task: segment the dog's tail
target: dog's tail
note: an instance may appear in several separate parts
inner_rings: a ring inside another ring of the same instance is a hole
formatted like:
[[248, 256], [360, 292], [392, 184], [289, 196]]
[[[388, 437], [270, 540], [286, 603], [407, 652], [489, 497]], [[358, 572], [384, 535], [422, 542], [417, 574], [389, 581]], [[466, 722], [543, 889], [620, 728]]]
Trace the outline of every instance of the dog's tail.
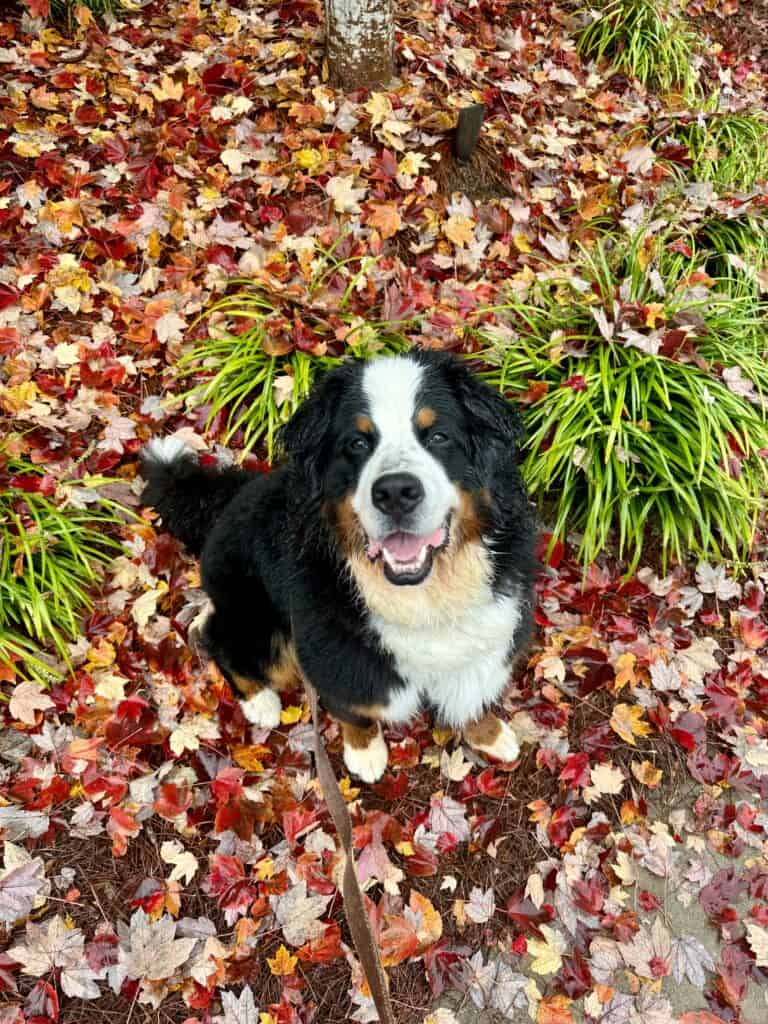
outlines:
[[192, 554], [199, 555], [215, 521], [245, 483], [254, 477], [246, 471], [235, 467], [201, 465], [196, 452], [177, 437], [155, 438], [142, 449], [140, 456], [142, 475], [147, 482], [140, 499], [143, 505], [155, 508], [160, 514], [167, 530], [184, 544]]

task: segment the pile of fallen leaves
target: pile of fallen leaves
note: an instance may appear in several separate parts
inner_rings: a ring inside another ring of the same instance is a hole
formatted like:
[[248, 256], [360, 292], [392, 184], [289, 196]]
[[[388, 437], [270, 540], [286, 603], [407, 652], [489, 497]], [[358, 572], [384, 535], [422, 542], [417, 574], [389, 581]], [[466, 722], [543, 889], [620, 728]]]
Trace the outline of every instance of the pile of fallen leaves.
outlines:
[[[316, 2], [286, 0], [260, 5], [155, 3], [104, 28], [81, 7], [71, 39], [19, 10], [0, 22], [0, 354], [0, 403], [12, 452], [44, 468], [45, 485], [105, 473], [118, 480], [110, 494], [136, 506], [136, 451], [151, 434], [173, 431], [200, 449], [216, 446], [223, 423], [203, 408], [166, 402], [181, 388], [173, 367], [207, 329], [197, 319], [239, 274], [262, 286], [291, 312], [280, 328], [280, 354], [342, 355], [350, 323], [335, 314], [353, 278], [347, 313], [407, 324], [411, 339], [452, 348], [507, 285], [521, 290], [594, 236], [600, 218], [636, 227], [666, 194], [680, 150], [657, 143], [663, 101], [578, 59], [574, 15], [554, 4], [410, 2], [397, 15], [402, 82], [386, 92], [340, 96], [323, 84], [320, 12]], [[511, 688], [506, 707], [525, 747], [513, 773], [484, 763], [423, 719], [390, 734], [390, 771], [374, 788], [342, 781], [353, 819], [360, 874], [401, 1021], [532, 1020], [540, 1024], [756, 1024], [768, 1014], [768, 627], [765, 561], [739, 575], [707, 563], [661, 576], [648, 566], [630, 578], [607, 556], [583, 573], [561, 544], [550, 553], [538, 584], [537, 632], [528, 665]], [[280, 1024], [376, 1019], [341, 915], [337, 841], [312, 769], [309, 714], [301, 693], [287, 695], [279, 730], [250, 728], [228, 686], [198, 651], [194, 636], [205, 606], [196, 567], [147, 514], [124, 525], [125, 551], [110, 566], [101, 596], [69, 651], [72, 668], [44, 691], [12, 664], [1, 666], [0, 866], [0, 1022], [152, 1020]], [[707, 41], [699, 73], [733, 110], [764, 105], [765, 65], [759, 16], [730, 3], [694, 22]], [[451, 165], [449, 136], [458, 107], [481, 99], [489, 108], [480, 160], [472, 175]], [[764, 194], [728, 195], [695, 181], [682, 193], [688, 224], [764, 208]], [[316, 288], [316, 272], [330, 248], [343, 266]], [[290, 374], [283, 367], [274, 382], [277, 401], [291, 390]], [[340, 738], [331, 725], [325, 734], [338, 769]], [[302, 320], [301, 298], [312, 291], [314, 320]]]

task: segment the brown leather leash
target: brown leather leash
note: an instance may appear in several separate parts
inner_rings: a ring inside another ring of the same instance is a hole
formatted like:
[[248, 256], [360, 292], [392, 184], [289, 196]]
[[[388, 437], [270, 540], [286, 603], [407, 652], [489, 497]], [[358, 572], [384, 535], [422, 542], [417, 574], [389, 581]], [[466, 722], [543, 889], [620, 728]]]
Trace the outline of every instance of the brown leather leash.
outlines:
[[309, 700], [313, 725], [315, 763], [324, 798], [342, 844], [345, 855], [345, 862], [342, 883], [343, 908], [361, 966], [382, 1024], [395, 1024], [395, 1019], [388, 991], [387, 979], [369, 918], [366, 912], [363, 897], [356, 870], [352, 837], [352, 824], [348, 809], [329, 759], [320, 731], [318, 699], [315, 689], [304, 677], [304, 684]]

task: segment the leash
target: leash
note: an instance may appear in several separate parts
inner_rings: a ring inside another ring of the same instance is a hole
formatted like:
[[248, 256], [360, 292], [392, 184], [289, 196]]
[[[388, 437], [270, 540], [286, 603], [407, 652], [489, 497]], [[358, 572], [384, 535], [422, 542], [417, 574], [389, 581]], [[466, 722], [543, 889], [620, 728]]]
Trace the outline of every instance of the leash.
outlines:
[[317, 693], [305, 676], [304, 683], [309, 700], [312, 718], [316, 769], [325, 800], [343, 847], [345, 858], [342, 886], [343, 908], [357, 954], [377, 1011], [381, 1024], [395, 1024], [395, 1019], [388, 991], [387, 980], [369, 918], [366, 912], [362, 892], [356, 871], [352, 838], [352, 824], [348, 809], [329, 759], [319, 728], [319, 713]]

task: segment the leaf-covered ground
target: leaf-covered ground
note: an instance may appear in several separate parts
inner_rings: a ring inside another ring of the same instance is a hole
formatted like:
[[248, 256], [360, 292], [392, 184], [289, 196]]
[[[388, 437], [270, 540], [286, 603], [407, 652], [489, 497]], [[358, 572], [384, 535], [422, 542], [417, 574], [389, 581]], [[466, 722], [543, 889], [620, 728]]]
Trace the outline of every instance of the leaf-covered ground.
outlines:
[[[176, 431], [201, 448], [215, 446], [221, 421], [205, 431], [206, 409], [170, 409], [162, 399], [180, 389], [171, 368], [202, 330], [194, 321], [235, 274], [263, 283], [287, 312], [275, 328], [276, 352], [341, 353], [346, 330], [334, 311], [356, 273], [350, 308], [361, 317], [422, 318], [413, 339], [448, 347], [507, 285], [521, 288], [594, 237], [600, 217], [631, 228], [651, 210], [685, 160], [672, 140], [678, 99], [653, 97], [577, 58], [574, 12], [552, 4], [409, 2], [397, 6], [401, 84], [385, 92], [340, 97], [324, 84], [318, 6], [301, 0], [244, 5], [170, 1], [101, 28], [82, 11], [69, 38], [5, 4], [0, 25], [0, 354], [0, 399], [9, 450], [45, 468], [41, 488], [94, 472], [119, 477], [112, 492], [136, 504], [136, 452], [151, 434]], [[556, 548], [538, 582], [537, 630], [528, 665], [513, 682], [506, 709], [526, 746], [514, 772], [483, 764], [424, 720], [390, 735], [390, 771], [371, 789], [345, 780], [364, 882], [400, 1021], [533, 1020], [540, 1024], [757, 1024], [768, 1017], [768, 623], [764, 603], [768, 571], [759, 542], [753, 567], [736, 581], [725, 566], [701, 565], [661, 575], [651, 562], [630, 580], [607, 554], [583, 578], [568, 549]], [[194, 646], [195, 627], [204, 608], [196, 567], [147, 515], [125, 526], [126, 547], [71, 652], [75, 672], [46, 692], [3, 667], [0, 799], [1, 1022], [186, 1021], [263, 1024], [375, 1020], [341, 917], [335, 837], [312, 771], [307, 707], [299, 693], [286, 698], [282, 727], [271, 734], [248, 727], [227, 685]], [[705, 36], [699, 79], [732, 110], [765, 106], [766, 29], [755, 4], [691, 5], [692, 24]], [[456, 108], [481, 99], [489, 106], [480, 165], [468, 176], [450, 163], [448, 139]], [[722, 196], [706, 183], [689, 182], [681, 200], [687, 221], [761, 210], [765, 195]], [[348, 262], [313, 291], [313, 328], [300, 319], [321, 249]], [[278, 401], [292, 383], [282, 371], [274, 382]], [[326, 741], [337, 756], [340, 736], [329, 726]]]

